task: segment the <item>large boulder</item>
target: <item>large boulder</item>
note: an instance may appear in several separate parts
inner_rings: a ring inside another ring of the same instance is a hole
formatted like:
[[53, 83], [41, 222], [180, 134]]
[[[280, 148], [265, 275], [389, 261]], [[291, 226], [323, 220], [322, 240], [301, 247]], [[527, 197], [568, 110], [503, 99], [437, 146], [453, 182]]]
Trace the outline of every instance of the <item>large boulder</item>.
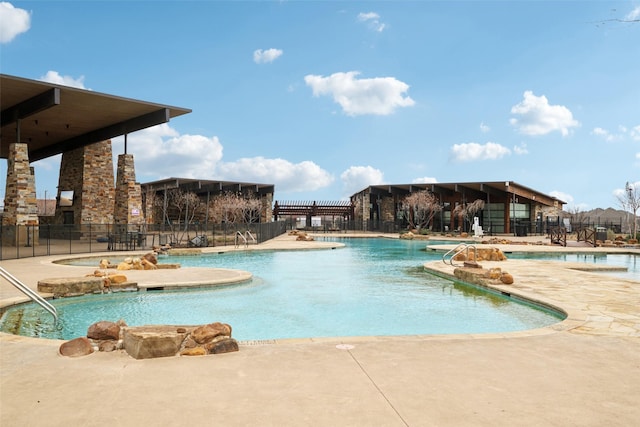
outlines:
[[84, 337], [80, 337], [66, 342], [65, 342], [59, 347], [59, 352], [62, 356], [73, 357], [78, 357], [87, 355], [93, 353], [93, 347], [91, 343], [88, 338]]
[[147, 261], [154, 265], [158, 264], [157, 254], [154, 252], [150, 252], [143, 255], [142, 259]]
[[175, 356], [180, 352], [181, 346], [188, 333], [184, 328], [179, 330], [174, 326], [142, 326], [138, 327], [125, 327], [123, 333], [124, 348], [129, 355], [136, 359], [142, 359]]
[[56, 278], [50, 279], [45, 279], [38, 281], [37, 288], [39, 292], [46, 293], [52, 293], [56, 297], [65, 297], [83, 295], [89, 293], [101, 293], [104, 288], [104, 280], [100, 277], [88, 276], [86, 277]]
[[106, 321], [99, 321], [89, 326], [87, 334], [87, 338], [97, 340], [120, 340], [120, 331], [121, 329], [119, 324], [114, 322]]
[[218, 354], [239, 351], [239, 347], [237, 342], [234, 338], [226, 337], [222, 339], [205, 345], [205, 348], [209, 354]]
[[225, 323], [215, 322], [215, 323], [204, 325], [197, 328], [191, 333], [191, 337], [199, 344], [204, 344], [208, 343], [212, 341], [219, 336], [223, 336], [230, 337], [232, 332], [231, 326]]

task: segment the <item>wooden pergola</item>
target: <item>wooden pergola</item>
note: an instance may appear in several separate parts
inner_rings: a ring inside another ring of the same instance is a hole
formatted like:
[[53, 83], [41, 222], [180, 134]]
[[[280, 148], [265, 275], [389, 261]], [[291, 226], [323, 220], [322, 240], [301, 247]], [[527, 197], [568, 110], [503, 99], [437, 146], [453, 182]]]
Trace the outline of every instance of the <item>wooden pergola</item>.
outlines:
[[310, 217], [340, 217], [346, 220], [354, 219], [354, 204], [350, 201], [288, 201], [280, 202], [276, 201], [273, 210], [273, 218], [277, 221], [280, 217], [287, 216], [306, 217], [309, 224], [311, 221]]

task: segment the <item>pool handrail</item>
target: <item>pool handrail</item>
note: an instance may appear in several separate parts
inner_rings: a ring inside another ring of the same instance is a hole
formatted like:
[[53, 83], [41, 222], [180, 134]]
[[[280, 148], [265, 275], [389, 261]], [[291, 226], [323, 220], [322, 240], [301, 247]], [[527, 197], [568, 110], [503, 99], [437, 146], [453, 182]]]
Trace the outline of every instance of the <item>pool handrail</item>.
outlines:
[[249, 243], [247, 236], [255, 243], [257, 243], [257, 241], [250, 231], [247, 230], [244, 234], [240, 231], [236, 231], [235, 242], [235, 247], [238, 248], [239, 246], [239, 241], [238, 237], [239, 237], [243, 240], [245, 248], [247, 248]]
[[448, 251], [443, 255], [442, 259], [445, 264], [447, 264], [447, 260], [446, 257], [453, 253], [448, 261], [449, 264], [455, 267], [459, 267], [464, 266], [459, 264], [454, 264], [454, 258], [459, 254], [465, 251], [467, 252], [466, 259], [469, 259], [468, 253], [470, 248], [472, 248], [474, 252], [474, 259], [477, 259], [477, 247], [473, 244], [469, 244], [461, 242], [452, 249]]
[[57, 322], [58, 316], [56, 308], [50, 303], [37, 293], [21, 282], [14, 276], [5, 269], [0, 266], [0, 275], [15, 287], [47, 311], [53, 316], [55, 321]]

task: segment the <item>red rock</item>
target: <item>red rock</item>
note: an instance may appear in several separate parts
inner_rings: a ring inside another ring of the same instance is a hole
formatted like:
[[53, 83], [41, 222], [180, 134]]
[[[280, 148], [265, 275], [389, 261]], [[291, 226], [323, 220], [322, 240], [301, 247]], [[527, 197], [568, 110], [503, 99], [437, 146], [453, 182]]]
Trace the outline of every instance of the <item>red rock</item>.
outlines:
[[508, 273], [504, 272], [501, 276], [500, 279], [502, 283], [507, 284], [512, 284], [514, 283], [514, 279], [512, 275]]
[[230, 325], [217, 322], [214, 323], [205, 325], [197, 328], [191, 333], [191, 337], [199, 344], [208, 343], [212, 341], [215, 337], [223, 335], [224, 336], [231, 336], [231, 332], [232, 330]]
[[71, 357], [78, 357], [88, 355], [94, 352], [93, 347], [90, 341], [85, 337], [80, 337], [61, 344], [59, 351], [62, 356]]
[[87, 336], [89, 339], [100, 340], [118, 340], [120, 337], [120, 327], [117, 323], [113, 322], [105, 321], [100, 321], [91, 325], [88, 329]]

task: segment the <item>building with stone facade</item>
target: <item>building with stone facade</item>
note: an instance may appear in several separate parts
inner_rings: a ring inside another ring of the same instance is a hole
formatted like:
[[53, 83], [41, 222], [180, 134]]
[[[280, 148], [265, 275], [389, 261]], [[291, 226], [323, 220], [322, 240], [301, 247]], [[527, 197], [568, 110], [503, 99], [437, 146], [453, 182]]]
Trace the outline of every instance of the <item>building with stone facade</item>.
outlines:
[[[157, 206], [166, 205], [168, 193], [173, 190], [180, 190], [185, 193], [193, 193], [198, 197], [202, 205], [207, 206], [218, 196], [227, 193], [233, 193], [247, 199], [258, 199], [261, 206], [259, 217], [259, 222], [270, 222], [272, 215], [272, 206], [275, 188], [274, 184], [265, 184], [181, 178], [168, 178], [161, 180], [141, 184], [144, 207], [144, 214], [147, 224], [160, 224], [167, 219], [157, 214]], [[214, 222], [208, 216], [208, 210], [204, 210], [196, 220], [201, 223]], [[169, 220], [175, 219], [169, 212]], [[164, 211], [169, 211], [165, 206]]]
[[480, 200], [484, 201], [484, 208], [477, 214], [480, 226], [492, 233], [515, 233], [518, 226], [529, 232], [541, 232], [541, 224], [549, 218], [558, 218], [565, 202], [512, 181], [493, 182], [401, 184], [397, 185], [373, 185], [351, 196], [351, 201], [355, 208], [355, 219], [365, 221], [397, 221], [402, 219], [401, 206], [405, 197], [413, 192], [426, 191], [436, 196], [441, 208], [435, 215], [429, 227], [434, 231], [460, 230], [469, 231], [470, 224], [454, 212], [456, 207]]
[[[0, 90], [2, 94], [0, 158], [8, 159], [1, 233], [3, 245], [37, 245], [40, 225], [36, 195], [35, 171], [30, 163], [58, 154], [62, 154], [55, 212], [52, 223], [69, 226], [61, 232], [73, 229], [78, 239], [84, 238], [84, 224], [108, 226], [114, 224], [126, 232], [144, 223], [140, 184], [136, 182], [133, 154], [127, 152], [127, 134], [166, 122], [173, 118], [188, 113], [192, 110], [124, 98], [61, 85], [0, 74]], [[125, 136], [124, 153], [118, 155], [117, 170], [114, 185], [113, 156], [110, 138]]]

